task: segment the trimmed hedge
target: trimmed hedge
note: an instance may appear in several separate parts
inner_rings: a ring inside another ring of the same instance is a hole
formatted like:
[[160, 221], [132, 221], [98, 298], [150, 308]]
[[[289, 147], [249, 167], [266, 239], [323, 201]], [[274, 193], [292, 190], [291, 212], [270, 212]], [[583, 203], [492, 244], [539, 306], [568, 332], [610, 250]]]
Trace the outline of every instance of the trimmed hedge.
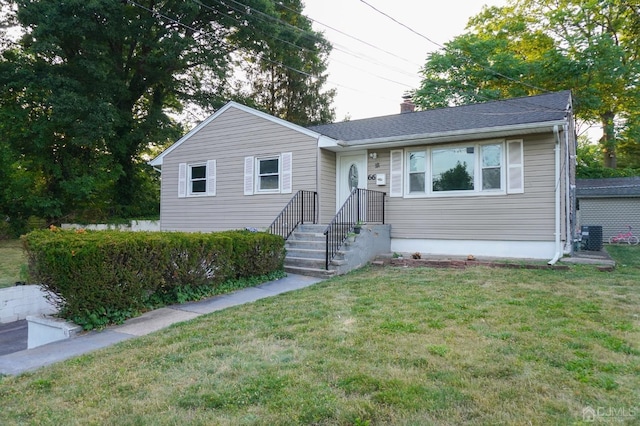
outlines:
[[216, 233], [90, 231], [79, 230], [66, 231], [53, 227], [49, 230], [35, 231], [22, 237], [28, 261], [30, 280], [38, 283], [51, 295], [51, 299], [58, 307], [62, 317], [73, 321], [88, 329], [122, 321], [150, 308], [195, 299], [222, 292], [224, 288], [238, 288], [232, 282], [282, 272], [284, 259], [284, 242], [282, 238], [271, 234], [242, 231], [231, 231]]

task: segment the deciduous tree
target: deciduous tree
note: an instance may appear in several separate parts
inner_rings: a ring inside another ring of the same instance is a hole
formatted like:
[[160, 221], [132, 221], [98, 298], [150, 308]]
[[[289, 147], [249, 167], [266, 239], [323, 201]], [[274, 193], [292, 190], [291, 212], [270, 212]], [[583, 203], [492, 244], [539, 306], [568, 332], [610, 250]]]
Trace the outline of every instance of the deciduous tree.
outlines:
[[[5, 0], [5, 25], [13, 20], [22, 30], [23, 34], [18, 44], [4, 50], [0, 65], [0, 107], [5, 117], [11, 117], [1, 128], [3, 140], [9, 142], [22, 168], [39, 176], [43, 196], [52, 202], [42, 204], [39, 214], [50, 218], [73, 214], [100, 216], [134, 216], [157, 209], [158, 191], [152, 182], [157, 178], [144, 161], [146, 151], [176, 140], [184, 131], [175, 118], [189, 104], [211, 111], [235, 95], [229, 83], [237, 58], [262, 55], [283, 62], [294, 47], [279, 47], [280, 36], [265, 40], [259, 34], [280, 34], [284, 29], [274, 0], [215, 1], [97, 0]], [[318, 63], [308, 65], [318, 72], [311, 80], [298, 79], [296, 75], [279, 72], [273, 76], [279, 86], [290, 86], [291, 103], [285, 105], [298, 122], [319, 120], [316, 116], [305, 118], [304, 114], [325, 110], [308, 101], [300, 111], [294, 110], [304, 97], [325, 99], [320, 92], [324, 79], [321, 58], [328, 46], [320, 36], [297, 50], [318, 54]], [[315, 57], [306, 53], [290, 64], [289, 68], [306, 67]], [[307, 42], [301, 35], [294, 43]], [[301, 18], [305, 31], [308, 22]]]
[[617, 146], [624, 149], [622, 157], [625, 163], [631, 162], [638, 143], [637, 136], [640, 75], [640, 6], [636, 1], [622, 0], [514, 0], [504, 7], [490, 7], [471, 19], [466, 33], [454, 38], [444, 50], [430, 55], [423, 70], [423, 80], [415, 95], [415, 101], [422, 107], [440, 106], [535, 94], [545, 91], [570, 89], [574, 92], [576, 117], [588, 122], [600, 122], [603, 132], [600, 142], [606, 166], [615, 168], [617, 164]]

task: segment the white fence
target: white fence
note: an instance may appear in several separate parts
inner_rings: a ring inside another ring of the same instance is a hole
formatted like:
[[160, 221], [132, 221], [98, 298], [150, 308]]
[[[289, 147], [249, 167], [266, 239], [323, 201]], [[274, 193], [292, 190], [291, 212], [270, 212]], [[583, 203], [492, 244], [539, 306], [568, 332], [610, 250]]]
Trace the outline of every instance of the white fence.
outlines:
[[88, 225], [74, 224], [62, 224], [61, 229], [77, 229], [81, 228], [89, 230], [110, 230], [133, 231], [160, 231], [160, 221], [142, 220], [133, 220], [128, 224], [121, 224], [117, 225], [113, 224], [92, 224]]

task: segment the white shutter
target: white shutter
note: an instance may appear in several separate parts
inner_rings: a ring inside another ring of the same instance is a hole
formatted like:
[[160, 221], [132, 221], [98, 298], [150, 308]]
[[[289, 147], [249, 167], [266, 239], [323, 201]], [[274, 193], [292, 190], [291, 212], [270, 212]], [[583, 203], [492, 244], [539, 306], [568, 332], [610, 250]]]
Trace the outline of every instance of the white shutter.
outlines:
[[282, 153], [281, 156], [282, 165], [281, 166], [281, 193], [292, 193], [292, 153]]
[[178, 182], [178, 198], [182, 198], [186, 197], [187, 183], [187, 163], [179, 163]]
[[244, 195], [253, 195], [254, 183], [254, 176], [253, 178], [254, 170], [254, 156], [245, 157], [244, 162]]
[[507, 193], [524, 193], [524, 175], [523, 158], [524, 154], [523, 149], [523, 140], [513, 140], [511, 141], [507, 141]]
[[208, 160], [207, 163], [207, 196], [216, 196], [216, 160]]
[[403, 150], [392, 150], [390, 153], [390, 197], [403, 197]]

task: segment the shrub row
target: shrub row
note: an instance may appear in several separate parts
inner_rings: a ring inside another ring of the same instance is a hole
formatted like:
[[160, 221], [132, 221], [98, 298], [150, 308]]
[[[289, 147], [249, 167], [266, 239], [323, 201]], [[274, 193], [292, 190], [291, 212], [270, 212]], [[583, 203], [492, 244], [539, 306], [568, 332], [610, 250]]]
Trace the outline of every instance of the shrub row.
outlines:
[[44, 287], [58, 307], [62, 317], [74, 321], [88, 329], [119, 322], [149, 308], [193, 299], [220, 292], [234, 281], [250, 282], [249, 278], [282, 272], [284, 257], [284, 240], [280, 237], [268, 234], [244, 231], [232, 231], [215, 233], [88, 231], [65, 231], [53, 227], [49, 230], [34, 231], [22, 237], [28, 261], [30, 279]]

